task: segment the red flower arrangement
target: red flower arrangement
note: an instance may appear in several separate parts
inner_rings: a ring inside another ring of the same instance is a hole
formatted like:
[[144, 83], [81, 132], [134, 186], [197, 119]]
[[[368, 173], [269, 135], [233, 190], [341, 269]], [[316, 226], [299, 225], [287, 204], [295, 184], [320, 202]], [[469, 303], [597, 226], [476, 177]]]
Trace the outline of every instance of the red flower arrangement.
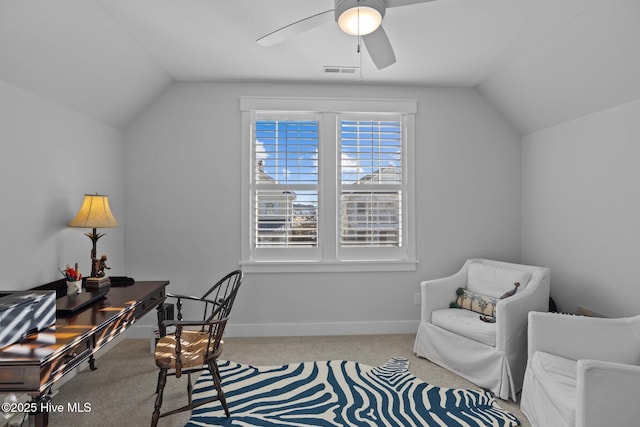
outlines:
[[59, 270], [65, 278], [67, 281], [72, 282], [80, 281], [82, 279], [82, 275], [78, 268], [78, 264], [76, 263], [74, 268], [71, 267], [67, 264], [64, 270], [59, 269]]

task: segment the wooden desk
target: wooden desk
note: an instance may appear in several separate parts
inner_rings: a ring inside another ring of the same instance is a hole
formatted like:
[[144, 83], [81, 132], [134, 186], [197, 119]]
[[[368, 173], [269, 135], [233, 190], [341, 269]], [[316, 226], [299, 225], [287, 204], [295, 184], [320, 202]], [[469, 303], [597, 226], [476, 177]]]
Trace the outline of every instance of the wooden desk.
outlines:
[[[88, 360], [93, 370], [93, 354], [122, 333], [137, 320], [161, 304], [166, 296], [165, 289], [170, 281], [137, 281], [133, 285], [125, 287], [112, 287], [104, 298], [67, 317], [58, 317], [54, 326], [29, 336], [22, 342], [3, 348], [0, 352], [0, 393], [12, 392], [29, 394], [39, 409], [50, 400], [46, 394], [54, 383], [83, 362]], [[46, 426], [48, 422], [47, 411], [38, 411], [35, 415], [35, 426]]]

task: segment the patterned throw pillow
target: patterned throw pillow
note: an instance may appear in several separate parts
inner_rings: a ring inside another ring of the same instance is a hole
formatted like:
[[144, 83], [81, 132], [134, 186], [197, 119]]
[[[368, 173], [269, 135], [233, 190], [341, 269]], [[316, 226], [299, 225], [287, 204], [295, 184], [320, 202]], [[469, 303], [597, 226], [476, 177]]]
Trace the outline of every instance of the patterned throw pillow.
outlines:
[[515, 281], [513, 289], [503, 294], [499, 298], [477, 294], [469, 291], [463, 288], [458, 288], [456, 292], [458, 296], [455, 302], [450, 303], [450, 308], [457, 308], [466, 309], [475, 312], [480, 313], [480, 319], [485, 322], [490, 323], [495, 323], [495, 314], [497, 302], [502, 299], [508, 298], [516, 293], [521, 283]]
[[451, 303], [451, 308], [460, 308], [469, 310], [488, 316], [494, 317], [497, 301], [498, 303], [499, 298], [482, 295], [471, 292], [463, 288], [457, 288], [457, 294], [458, 296], [455, 302]]

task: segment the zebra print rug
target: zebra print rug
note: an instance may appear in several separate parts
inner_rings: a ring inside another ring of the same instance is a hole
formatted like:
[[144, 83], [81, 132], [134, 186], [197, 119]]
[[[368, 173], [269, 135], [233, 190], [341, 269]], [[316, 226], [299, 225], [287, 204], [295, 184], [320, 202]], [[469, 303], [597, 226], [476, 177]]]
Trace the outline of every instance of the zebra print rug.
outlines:
[[[381, 367], [373, 367], [349, 361], [308, 362], [271, 367], [257, 367], [226, 361], [219, 364], [224, 389], [231, 416], [227, 419], [218, 401], [195, 409], [186, 427], [205, 426], [354, 426], [516, 426], [521, 424], [514, 415], [500, 408], [491, 392], [437, 387], [419, 380], [408, 371], [409, 361], [404, 358], [394, 358]], [[210, 373], [201, 375], [194, 389], [194, 400], [212, 395], [215, 391]]]

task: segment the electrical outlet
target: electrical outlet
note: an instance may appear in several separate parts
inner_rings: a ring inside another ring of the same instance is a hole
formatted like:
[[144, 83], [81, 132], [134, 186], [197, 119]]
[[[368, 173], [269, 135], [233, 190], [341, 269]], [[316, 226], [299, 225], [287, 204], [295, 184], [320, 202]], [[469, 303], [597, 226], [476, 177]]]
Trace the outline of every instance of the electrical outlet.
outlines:
[[421, 294], [419, 293], [415, 293], [413, 297], [413, 303], [416, 305], [421, 305]]

